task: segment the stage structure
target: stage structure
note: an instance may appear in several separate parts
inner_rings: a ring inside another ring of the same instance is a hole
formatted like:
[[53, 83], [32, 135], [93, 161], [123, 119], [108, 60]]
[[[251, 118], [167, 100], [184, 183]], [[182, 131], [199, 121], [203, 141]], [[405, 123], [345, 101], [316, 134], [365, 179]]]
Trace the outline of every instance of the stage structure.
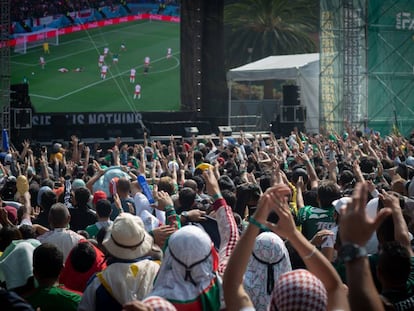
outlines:
[[366, 58], [366, 1], [356, 0], [321, 0], [320, 41], [320, 124], [328, 130], [342, 131], [345, 119], [354, 126], [360, 127], [367, 118], [367, 81]]
[[412, 103], [414, 99], [414, 68], [413, 64], [414, 44], [412, 33], [414, 29], [414, 7], [411, 0], [385, 0], [381, 1], [371, 0], [321, 0], [320, 49], [320, 124], [329, 130], [342, 131], [345, 120], [349, 121], [353, 126], [361, 128], [366, 127], [385, 134], [389, 133], [395, 125], [404, 134], [408, 134], [412, 129], [414, 118], [414, 109]]
[[368, 82], [368, 126], [383, 133], [387, 133], [395, 125], [402, 134], [407, 135], [414, 129], [414, 38], [413, 34], [414, 28], [414, 5], [412, 0], [388, 0], [376, 1], [370, 0], [368, 8]]
[[[290, 134], [290, 132], [295, 126], [313, 133], [318, 132], [319, 128], [319, 109], [318, 105], [319, 99], [319, 53], [271, 56], [262, 59], [230, 70], [227, 74], [227, 79], [229, 91], [228, 112], [228, 124], [233, 128], [237, 130], [242, 129], [246, 131], [265, 131], [275, 127], [283, 127], [284, 131], [276, 131], [283, 135]], [[293, 102], [288, 100], [284, 90], [284, 98], [283, 103], [277, 100], [269, 100], [255, 101], [247, 100], [243, 101], [237, 100], [232, 100], [232, 83], [236, 82], [245, 81], [261, 82], [268, 80], [286, 80], [290, 83], [295, 82], [289, 87], [294, 90], [293, 98]]]
[[181, 55], [180, 59], [181, 65], [181, 100], [182, 110], [195, 111], [197, 119], [206, 121], [207, 120], [211, 121], [214, 127], [225, 124], [227, 111], [227, 92], [225, 80], [226, 76], [224, 62], [224, 51], [223, 20], [224, 0], [185, 0], [181, 2], [181, 38], [180, 43]]
[[7, 129], [10, 134], [10, 65], [10, 49], [8, 45], [10, 24], [10, 0], [0, 0], [0, 100], [1, 126], [3, 129]]

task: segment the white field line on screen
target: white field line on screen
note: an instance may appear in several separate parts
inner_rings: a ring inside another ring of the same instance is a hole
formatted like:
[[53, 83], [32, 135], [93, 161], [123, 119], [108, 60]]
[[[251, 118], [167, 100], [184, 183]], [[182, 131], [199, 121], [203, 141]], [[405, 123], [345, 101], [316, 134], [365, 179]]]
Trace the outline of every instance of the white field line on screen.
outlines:
[[[73, 56], [88, 51], [96, 49], [94, 48], [96, 47], [91, 47], [91, 48], [78, 51], [79, 52], [67, 54], [64, 56], [48, 59], [47, 58], [47, 62], [53, 62], [53, 61], [62, 59], [69, 56]], [[75, 43], [76, 42], [91, 42], [91, 40], [88, 40], [88, 37], [83, 37], [85, 38], [80, 38], [67, 41], [63, 42], [58, 45], [61, 46]], [[104, 35], [108, 33], [118, 33], [121, 31], [117, 30], [113, 30], [102, 33], [100, 33], [92, 35], [91, 38], [95, 38], [96, 37], [97, 39], [102, 38], [102, 35]], [[16, 65], [31, 66], [36, 66], [39, 64], [37, 63], [29, 63], [19, 62], [11, 60], [11, 63], [18, 64]], [[39, 52], [35, 49], [28, 51], [25, 55], [33, 53], [37, 53]], [[105, 42], [103, 42], [98, 45], [98, 47], [103, 47], [109, 44]], [[124, 33], [128, 33], [132, 35], [144, 35], [141, 33], [126, 32]], [[131, 25], [123, 28], [123, 29], [135, 27], [140, 27], [137, 25]], [[16, 54], [11, 56], [11, 59], [21, 56], [21, 55]], [[102, 42], [101, 40], [97, 40], [97, 41], [101, 41]], [[156, 37], [155, 34], [154, 37]]]
[[[90, 84], [84, 86], [75, 90], [65, 94], [59, 97], [51, 97], [42, 95], [34, 94], [31, 93], [30, 96], [48, 99], [57, 101], [65, 98], [69, 96], [80, 92], [84, 90], [94, 86], [110, 80], [118, 77], [130, 72], [129, 68], [128, 70], [119, 73], [115, 75], [112, 75], [108, 78], [104, 80], [99, 80]], [[177, 58], [174, 57], [178, 63], [178, 64], [173, 65], [175, 66], [167, 70], [163, 70], [166, 71], [171, 70], [177, 68], [179, 63]], [[165, 59], [165, 56], [152, 61], [155, 63]], [[139, 68], [143, 67], [143, 64], [139, 65], [133, 67], [138, 68]], [[173, 53], [173, 55], [179, 54], [181, 52], [175, 52], [177, 53]], [[155, 73], [159, 73], [164, 71], [157, 71], [159, 72], [153, 72]]]

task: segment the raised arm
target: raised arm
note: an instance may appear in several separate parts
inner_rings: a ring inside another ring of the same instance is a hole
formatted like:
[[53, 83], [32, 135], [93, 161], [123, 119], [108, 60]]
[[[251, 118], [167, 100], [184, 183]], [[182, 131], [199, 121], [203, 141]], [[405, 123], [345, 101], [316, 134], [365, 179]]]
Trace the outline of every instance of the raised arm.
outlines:
[[320, 180], [319, 179], [313, 166], [307, 154], [303, 153], [299, 153], [298, 156], [303, 162], [305, 164], [307, 172], [309, 176], [309, 179], [312, 190], [313, 189], [317, 188]]
[[305, 206], [304, 203], [303, 195], [302, 191], [304, 190], [304, 186], [303, 177], [301, 176], [300, 175], [296, 184], [296, 188], [297, 194], [296, 192], [296, 197], [297, 211]]
[[72, 161], [73, 161], [78, 164], [80, 156], [79, 155], [79, 148], [78, 143], [79, 145], [79, 140], [77, 136], [73, 135], [71, 136], [72, 150]]
[[296, 229], [293, 217], [289, 208], [287, 196], [281, 196], [276, 192], [269, 192], [272, 201], [274, 202], [272, 206], [273, 209], [279, 217], [279, 220], [277, 224], [266, 222], [266, 225], [277, 234], [288, 239], [305, 263], [308, 270], [321, 280], [325, 287], [328, 293], [328, 310], [349, 310], [349, 307], [346, 295], [346, 291], [338, 274], [326, 257], [320, 252]]
[[384, 190], [382, 190], [382, 194], [379, 195], [383, 202], [385, 207], [391, 208], [392, 213], [392, 217], [394, 225], [394, 239], [399, 242], [406, 247], [412, 256], [413, 254], [410, 241], [409, 232], [406, 221], [403, 216], [401, 206], [400, 208], [399, 198], [396, 194], [388, 193]]
[[[256, 224], [265, 223], [268, 216], [271, 210], [271, 206], [273, 202], [269, 194], [270, 190], [269, 190], [260, 198], [257, 209], [248, 226], [238, 242], [230, 258], [225, 272], [223, 278], [223, 286], [224, 294], [227, 310], [232, 311], [232, 310], [237, 311], [243, 308], [252, 307], [253, 305], [243, 286], [243, 277], [254, 246], [256, 237], [260, 232], [260, 227]], [[284, 193], [289, 195], [290, 189], [285, 185], [281, 184], [274, 187], [273, 191], [277, 191], [281, 195]]]
[[218, 228], [220, 235], [219, 262], [218, 273], [223, 274], [227, 266], [228, 261], [239, 237], [236, 221], [235, 220], [231, 209], [223, 198], [216, 178], [212, 170], [206, 170], [202, 173], [205, 180], [207, 193], [213, 198], [214, 202], [212, 206], [215, 212]]
[[[367, 183], [358, 183], [355, 187], [351, 203], [346, 206], [342, 207], [341, 214], [339, 231], [342, 244], [341, 250], [339, 252], [340, 256], [345, 260], [347, 282], [349, 289], [349, 300], [352, 310], [372, 310], [379, 311], [384, 310], [383, 304], [374, 284], [370, 269], [368, 258], [364, 250], [364, 246], [381, 223], [392, 211], [388, 208], [384, 208], [380, 210], [374, 220], [368, 217], [365, 210], [367, 200], [368, 188]], [[352, 248], [356, 251], [348, 253], [347, 250]]]
[[[95, 160], [94, 159], [93, 163], [95, 170], [95, 174], [87, 181], [86, 186], [91, 192], [92, 194], [93, 192], [93, 186], [96, 181], [98, 181], [99, 178], [105, 174], [105, 170], [100, 167], [99, 163]], [[68, 164], [69, 166], [69, 163]]]

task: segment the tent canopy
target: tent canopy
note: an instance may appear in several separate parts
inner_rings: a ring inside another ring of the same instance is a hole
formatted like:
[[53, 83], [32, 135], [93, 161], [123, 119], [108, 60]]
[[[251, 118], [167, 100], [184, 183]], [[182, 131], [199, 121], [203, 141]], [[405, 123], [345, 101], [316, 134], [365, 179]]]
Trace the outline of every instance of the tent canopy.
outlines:
[[227, 74], [227, 78], [229, 86], [229, 114], [228, 121], [231, 126], [232, 113], [231, 86], [231, 82], [244, 81], [282, 80], [294, 80], [300, 89], [300, 99], [301, 105], [307, 108], [305, 126], [308, 132], [319, 132], [319, 74], [320, 70], [319, 65], [319, 53], [312, 53], [310, 54], [298, 54], [292, 55], [270, 56], [260, 60], [230, 70]]
[[[284, 80], [297, 79], [299, 70], [310, 66], [316, 64], [319, 66], [319, 53], [313, 53], [309, 54], [297, 54], [293, 55], [271, 56], [265, 58], [230, 70], [227, 75], [227, 80], [238, 81], [251, 81], [275, 79], [276, 80], [280, 79]], [[313, 72], [317, 77], [319, 74], [319, 68], [318, 68], [317, 72]]]

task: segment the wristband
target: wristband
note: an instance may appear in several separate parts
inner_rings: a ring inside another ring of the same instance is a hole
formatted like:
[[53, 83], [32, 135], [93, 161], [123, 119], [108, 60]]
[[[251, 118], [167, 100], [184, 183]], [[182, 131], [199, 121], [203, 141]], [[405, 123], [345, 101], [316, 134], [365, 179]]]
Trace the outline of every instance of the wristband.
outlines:
[[173, 210], [174, 210], [174, 206], [172, 205], [168, 205], [165, 207], [165, 211], [167, 212]]
[[310, 259], [316, 252], [316, 246], [313, 246], [313, 248], [311, 252], [307, 255], [302, 258], [304, 260]]
[[212, 196], [212, 197], [214, 201], [219, 200], [217, 199], [222, 199], [223, 197], [221, 193], [217, 193]]
[[255, 218], [251, 217], [249, 217], [249, 223], [256, 226], [257, 227], [261, 230], [266, 232], [270, 232], [271, 230], [266, 226], [257, 221]]

